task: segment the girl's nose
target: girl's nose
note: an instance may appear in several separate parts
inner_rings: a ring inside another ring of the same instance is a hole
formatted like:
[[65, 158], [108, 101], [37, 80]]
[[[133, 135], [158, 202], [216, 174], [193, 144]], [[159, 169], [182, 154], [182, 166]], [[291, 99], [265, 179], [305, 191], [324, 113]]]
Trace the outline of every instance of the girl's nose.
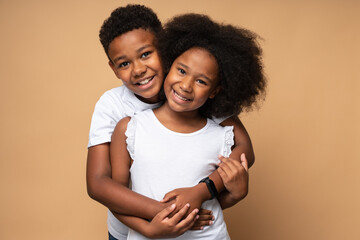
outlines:
[[180, 88], [185, 92], [191, 92], [192, 90], [192, 79], [189, 77], [184, 77], [180, 83]]

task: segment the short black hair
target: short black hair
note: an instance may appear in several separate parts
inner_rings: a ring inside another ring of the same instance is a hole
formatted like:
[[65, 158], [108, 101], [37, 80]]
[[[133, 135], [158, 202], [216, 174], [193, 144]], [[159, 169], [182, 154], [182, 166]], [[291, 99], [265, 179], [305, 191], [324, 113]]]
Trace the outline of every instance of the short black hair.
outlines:
[[246, 29], [237, 27], [232, 25], [227, 25], [215, 22], [205, 15], [199, 14], [184, 14], [175, 17], [169, 21], [164, 26], [164, 31], [159, 41], [159, 48], [163, 61], [165, 73], [168, 73], [173, 62], [183, 53], [193, 47], [199, 47], [208, 51], [216, 58], [219, 68], [219, 83], [222, 89], [213, 99], [208, 99], [206, 103], [200, 108], [200, 113], [206, 117], [226, 117], [238, 114], [244, 110], [250, 110], [253, 104], [257, 101], [259, 96], [265, 96], [266, 79], [263, 73], [262, 58], [262, 50], [257, 41], [258, 35]]
[[142, 5], [135, 5], [129, 4], [129, 5], [115, 9], [111, 14], [104, 22], [100, 30], [99, 35], [100, 41], [108, 57], [108, 52], [110, 43], [117, 37], [127, 32], [131, 31], [135, 29], [142, 29], [150, 31], [155, 35], [156, 40], [162, 32], [162, 25], [160, 21], [157, 16], [152, 9]]

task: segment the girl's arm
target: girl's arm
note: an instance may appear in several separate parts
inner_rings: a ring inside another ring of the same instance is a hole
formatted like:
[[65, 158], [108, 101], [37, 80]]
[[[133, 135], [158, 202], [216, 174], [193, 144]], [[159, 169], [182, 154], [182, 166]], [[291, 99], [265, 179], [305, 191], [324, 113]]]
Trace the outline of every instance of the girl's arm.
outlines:
[[221, 177], [223, 181], [224, 185], [226, 189], [220, 193], [217, 198], [222, 208], [223, 209], [228, 208], [232, 206], [244, 198], [245, 198], [248, 192], [248, 166], [245, 154], [241, 154], [241, 161], [236, 160], [229, 158], [220, 157], [221, 162], [217, 170]]
[[[218, 200], [223, 209], [231, 207], [244, 198], [245, 198], [248, 192], [248, 167], [250, 167], [254, 164], [255, 158], [251, 141], [249, 135], [246, 130], [244, 126], [236, 115], [223, 121], [220, 125], [225, 126], [233, 126], [234, 135], [235, 139], [235, 144], [229, 157], [230, 158], [220, 158], [221, 162], [220, 166], [224, 166], [216, 170], [220, 175], [225, 188], [220, 194], [219, 192]], [[222, 186], [221, 182], [220, 184], [221, 188]]]
[[[241, 164], [241, 157], [242, 153], [245, 153], [248, 160], [248, 166], [251, 166], [254, 162], [254, 154], [250, 138], [246, 130], [238, 117], [231, 117], [222, 122], [220, 125], [225, 126], [233, 126], [234, 130], [235, 144], [229, 157], [228, 161], [234, 160]], [[223, 209], [234, 205], [247, 195], [247, 183], [240, 183], [229, 178], [226, 179], [226, 185], [233, 192], [231, 193], [225, 188], [223, 180], [219, 173], [219, 169], [216, 169], [209, 177], [213, 182], [219, 194], [218, 199]], [[198, 207], [205, 201], [211, 199], [211, 195], [204, 182], [193, 187], [176, 189], [166, 194], [163, 200], [165, 202], [175, 198], [178, 206], [183, 206], [186, 202], [190, 203], [192, 207]], [[237, 179], [244, 178], [239, 175], [244, 173], [233, 168], [235, 174], [231, 175]]]

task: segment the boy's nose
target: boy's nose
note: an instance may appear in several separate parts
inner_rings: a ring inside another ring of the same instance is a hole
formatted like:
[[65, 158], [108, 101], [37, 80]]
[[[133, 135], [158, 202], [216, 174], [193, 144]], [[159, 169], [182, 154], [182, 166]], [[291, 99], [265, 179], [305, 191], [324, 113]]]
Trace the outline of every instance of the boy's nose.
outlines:
[[142, 76], [146, 71], [146, 66], [140, 61], [136, 61], [138, 62], [134, 62], [134, 66], [133, 71], [134, 76]]

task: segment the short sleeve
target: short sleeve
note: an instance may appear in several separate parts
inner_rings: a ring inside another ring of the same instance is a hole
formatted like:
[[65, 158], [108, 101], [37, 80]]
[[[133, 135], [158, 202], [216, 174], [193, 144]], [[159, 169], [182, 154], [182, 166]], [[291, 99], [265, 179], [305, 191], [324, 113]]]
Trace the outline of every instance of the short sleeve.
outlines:
[[118, 110], [119, 108], [115, 102], [114, 98], [107, 92], [102, 96], [97, 103], [96, 103], [91, 122], [89, 137], [88, 147], [89, 147], [107, 142], [111, 142], [111, 137], [115, 127], [117, 123], [120, 119], [124, 117]]
[[233, 126], [226, 126], [228, 127], [223, 127], [225, 128], [224, 141], [224, 147], [222, 155], [225, 157], [229, 157], [230, 153], [231, 153], [231, 149], [234, 144], [234, 139]]
[[134, 117], [128, 122], [127, 129], [125, 132], [125, 136], [127, 137], [126, 141], [127, 145], [127, 149], [129, 153], [131, 158], [134, 159], [135, 155], [135, 142], [136, 124], [136, 120]]

